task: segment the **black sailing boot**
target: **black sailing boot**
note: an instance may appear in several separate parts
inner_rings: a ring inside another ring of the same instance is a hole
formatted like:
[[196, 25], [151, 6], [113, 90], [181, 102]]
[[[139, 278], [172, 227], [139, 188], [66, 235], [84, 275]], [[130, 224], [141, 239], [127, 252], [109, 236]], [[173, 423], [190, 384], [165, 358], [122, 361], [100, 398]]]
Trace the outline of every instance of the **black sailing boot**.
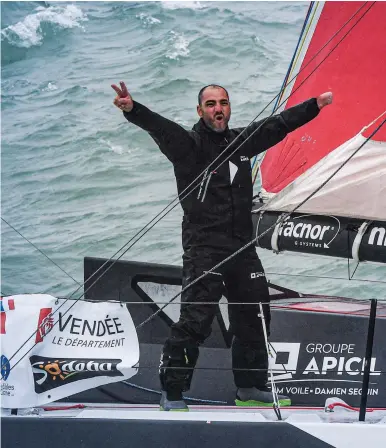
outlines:
[[180, 411], [184, 412], [189, 411], [189, 409], [182, 397], [182, 393], [169, 393], [163, 390], [162, 389], [162, 394], [160, 404], [160, 410], [163, 411]]
[[[159, 370], [161, 386], [162, 386], [160, 406], [160, 410], [165, 411], [189, 411], [188, 407], [183, 399], [182, 394], [183, 391], [189, 390], [193, 372], [193, 368], [198, 356], [198, 348], [189, 349], [176, 347], [172, 352], [173, 357], [163, 352], [161, 356], [160, 370]], [[175, 369], [172, 367], [178, 367]]]
[[[271, 390], [266, 387], [257, 388], [253, 387], [251, 388], [238, 388], [237, 390], [235, 404], [238, 406], [242, 406], [249, 407], [247, 406], [266, 407], [271, 407], [274, 405], [273, 394]], [[291, 400], [288, 396], [282, 395], [278, 395], [279, 406], [291, 406]]]

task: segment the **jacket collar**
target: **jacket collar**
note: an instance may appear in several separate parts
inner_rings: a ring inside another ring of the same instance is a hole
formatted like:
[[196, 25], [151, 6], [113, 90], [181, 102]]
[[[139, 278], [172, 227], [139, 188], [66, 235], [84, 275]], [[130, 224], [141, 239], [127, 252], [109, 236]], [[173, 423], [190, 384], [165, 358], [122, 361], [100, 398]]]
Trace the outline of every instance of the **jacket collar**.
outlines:
[[216, 132], [211, 129], [207, 126], [202, 118], [191, 128], [198, 133], [202, 135], [202, 134], [206, 134], [213, 141], [218, 144], [223, 143], [225, 139], [227, 139], [229, 143], [229, 130], [228, 126], [223, 132]]

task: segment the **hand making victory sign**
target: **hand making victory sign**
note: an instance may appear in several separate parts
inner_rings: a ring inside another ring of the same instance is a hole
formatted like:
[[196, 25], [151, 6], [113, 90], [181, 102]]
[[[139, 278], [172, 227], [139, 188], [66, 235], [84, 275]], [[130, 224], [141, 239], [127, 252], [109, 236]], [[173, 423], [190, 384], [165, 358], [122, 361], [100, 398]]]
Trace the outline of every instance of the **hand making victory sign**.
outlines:
[[123, 111], [128, 112], [130, 112], [133, 108], [133, 100], [127, 89], [127, 88], [124, 82], [120, 82], [121, 89], [117, 85], [113, 84], [111, 86], [115, 91], [117, 94], [113, 102], [114, 105]]

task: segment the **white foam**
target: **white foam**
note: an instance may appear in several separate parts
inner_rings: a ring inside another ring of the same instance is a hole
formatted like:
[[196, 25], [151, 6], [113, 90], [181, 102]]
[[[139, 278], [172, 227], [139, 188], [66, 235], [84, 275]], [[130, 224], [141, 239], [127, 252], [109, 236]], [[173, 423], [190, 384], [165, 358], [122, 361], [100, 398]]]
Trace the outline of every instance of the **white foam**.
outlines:
[[189, 41], [182, 33], [180, 34], [174, 31], [170, 31], [170, 39], [172, 43], [172, 49], [166, 52], [166, 58], [176, 60], [180, 57], [186, 57], [189, 55], [190, 51], [188, 47], [189, 45]]
[[99, 141], [107, 146], [109, 150], [117, 154], [121, 155], [125, 153], [129, 153], [128, 154], [138, 151], [139, 148], [136, 147], [132, 148], [124, 148], [123, 146], [112, 143], [109, 140], [101, 139]]
[[42, 91], [53, 91], [58, 89], [58, 88], [54, 83], [50, 82], [48, 82], [47, 86], [42, 89]]
[[179, 9], [202, 9], [206, 6], [202, 5], [199, 1], [161, 1], [163, 8], [172, 10]]
[[50, 23], [55, 24], [62, 28], [66, 28], [81, 27], [80, 22], [88, 20], [80, 8], [74, 5], [68, 5], [66, 6], [51, 6], [47, 8], [40, 7], [36, 8], [36, 12], [27, 16], [21, 21], [2, 30], [1, 35], [9, 40], [11, 44], [21, 47], [28, 48], [37, 45], [41, 45], [43, 41], [43, 37], [41, 26], [44, 23]]
[[143, 24], [149, 26], [147, 25], [152, 25], [160, 23], [162, 23], [161, 20], [158, 19], [144, 13], [141, 13], [136, 15], [136, 18], [140, 19]]

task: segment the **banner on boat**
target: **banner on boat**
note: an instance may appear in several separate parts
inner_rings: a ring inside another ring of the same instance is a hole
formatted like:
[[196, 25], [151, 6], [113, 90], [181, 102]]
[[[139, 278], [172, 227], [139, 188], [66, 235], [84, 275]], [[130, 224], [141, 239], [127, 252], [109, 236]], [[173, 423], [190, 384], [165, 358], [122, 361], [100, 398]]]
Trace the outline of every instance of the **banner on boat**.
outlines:
[[139, 346], [137, 334], [130, 314], [126, 307], [116, 303], [106, 302], [98, 303], [60, 299], [44, 294], [34, 294], [3, 297], [1, 303], [1, 408], [19, 408], [36, 406], [55, 401], [98, 386], [128, 379], [137, 373], [137, 365], [139, 361]]
[[347, 218], [336, 216], [325, 216], [308, 214], [294, 213], [285, 221], [281, 223], [282, 212], [261, 212], [257, 209], [252, 215], [255, 236], [259, 238], [257, 244], [260, 247], [278, 252], [289, 251], [353, 259], [357, 261], [370, 261], [382, 263], [386, 263], [386, 221], [367, 221], [351, 218]]

